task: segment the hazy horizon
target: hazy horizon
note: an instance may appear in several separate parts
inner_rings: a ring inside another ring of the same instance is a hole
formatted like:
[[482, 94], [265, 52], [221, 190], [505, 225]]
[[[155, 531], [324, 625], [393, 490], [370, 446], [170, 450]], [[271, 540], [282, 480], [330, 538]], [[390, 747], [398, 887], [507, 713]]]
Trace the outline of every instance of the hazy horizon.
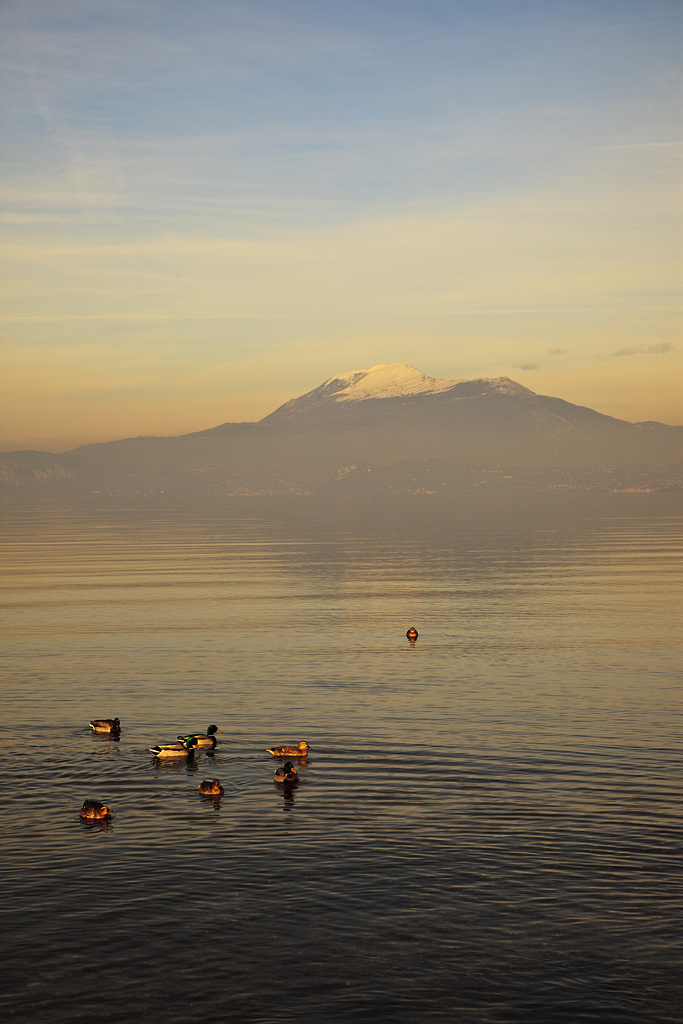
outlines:
[[[37, 451], [44, 451], [48, 453], [59, 454], [68, 452], [82, 445], [105, 443], [112, 441], [126, 440], [135, 437], [161, 438], [166, 437], [183, 436], [194, 431], [188, 431], [177, 435], [148, 434], [146, 435], [125, 435], [115, 438], [93, 439], [88, 439], [70, 447], [58, 449], [40, 448], [8, 449], [4, 448], [0, 449], [0, 454], [3, 454], [14, 451], [28, 451], [32, 450]], [[198, 432], [205, 430], [211, 430], [217, 427], [229, 424], [235, 426], [246, 425], [260, 422], [260, 420], [255, 421], [223, 421], [219, 423], [204, 424], [203, 426], [198, 428]], [[342, 371], [325, 380], [331, 380], [336, 377], [340, 378], [347, 376], [356, 371], [348, 371], [345, 375]], [[384, 366], [380, 365], [374, 369], [385, 370]], [[266, 417], [277, 410], [274, 409], [265, 414]], [[449, 381], [445, 382], [452, 386], [456, 381]], [[373, 396], [370, 394], [366, 397], [385, 397], [383, 396]], [[303, 395], [295, 395], [293, 398], [303, 397]], [[325, 381], [320, 381], [319, 386], [327, 382]], [[359, 395], [360, 400], [363, 400], [364, 395]], [[386, 369], [394, 369], [387, 365]], [[670, 424], [669, 426], [677, 426], [677, 424]], [[573, 405], [577, 405], [577, 403], [569, 403]], [[602, 410], [594, 410], [599, 413]], [[435, 383], [439, 380], [440, 379], [435, 379]], [[551, 397], [560, 397], [558, 396], [548, 396]]]
[[2, 64], [3, 291], [0, 308], [3, 336], [1, 448], [62, 452], [86, 443], [143, 435], [179, 435], [228, 422], [255, 422], [338, 372], [403, 361], [436, 378], [511, 377], [533, 390], [631, 422], [683, 423], [680, 294], [680, 6], [672, 0], [624, 0], [497, 3], [493, 0], [331, 4], [330, 0], [160, 2], [9, 0], [0, 9]]

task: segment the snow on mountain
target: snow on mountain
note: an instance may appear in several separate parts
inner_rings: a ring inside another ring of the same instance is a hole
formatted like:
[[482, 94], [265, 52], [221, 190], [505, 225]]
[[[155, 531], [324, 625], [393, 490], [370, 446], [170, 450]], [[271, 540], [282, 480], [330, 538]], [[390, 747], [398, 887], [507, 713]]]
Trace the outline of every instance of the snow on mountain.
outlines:
[[459, 398], [468, 398], [494, 394], [517, 395], [535, 395], [533, 391], [507, 377], [498, 377], [494, 378], [477, 378], [460, 381], [453, 390], [454, 395]]
[[448, 379], [432, 378], [406, 363], [378, 364], [367, 370], [358, 370], [341, 374], [329, 379], [309, 394], [337, 402], [438, 394], [458, 387], [458, 393], [465, 397], [471, 394], [495, 393], [516, 394], [522, 393], [533, 394], [530, 390], [506, 377], [468, 379], [464, 378]]
[[339, 375], [324, 382], [323, 386], [327, 396], [332, 397], [334, 401], [358, 401], [368, 399], [399, 397], [420, 394], [433, 394], [445, 391], [462, 382], [463, 378], [453, 379], [435, 379], [404, 363], [380, 364], [366, 370], [359, 370]]
[[370, 401], [434, 396], [450, 394], [453, 398], [466, 400], [493, 394], [520, 395], [534, 395], [530, 390], [506, 377], [467, 379], [439, 379], [428, 376], [417, 369], [405, 363], [375, 365], [368, 370], [362, 369], [336, 375], [309, 392], [286, 403], [267, 416], [260, 423], [268, 425], [287, 422], [291, 424], [303, 417], [322, 412], [330, 413], [335, 408], [339, 411], [346, 406], [350, 410], [352, 406]]

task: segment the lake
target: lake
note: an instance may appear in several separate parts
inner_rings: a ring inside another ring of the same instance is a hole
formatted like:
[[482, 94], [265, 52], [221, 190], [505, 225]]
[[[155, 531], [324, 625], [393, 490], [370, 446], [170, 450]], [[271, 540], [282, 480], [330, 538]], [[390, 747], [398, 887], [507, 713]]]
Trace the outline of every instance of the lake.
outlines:
[[[210, 1018], [248, 1022], [415, 1022], [680, 1024], [683, 1001], [683, 885], [681, 561], [683, 534], [680, 495], [500, 495], [447, 505], [434, 498], [322, 505], [249, 501], [208, 509], [6, 508], [3, 514], [3, 741], [2, 838], [5, 866], [2, 1013], [16, 1022], [133, 1021], [186, 1024]], [[148, 748], [213, 723], [223, 730], [216, 749], [186, 760], [157, 763]], [[293, 789], [275, 786], [270, 745], [306, 739], [312, 748]], [[110, 823], [82, 822], [78, 811], [85, 798], [102, 800], [114, 809]], [[92, 734], [89, 719], [118, 716], [123, 724], [119, 738]], [[226, 792], [216, 801], [199, 796], [198, 782], [219, 777]]]

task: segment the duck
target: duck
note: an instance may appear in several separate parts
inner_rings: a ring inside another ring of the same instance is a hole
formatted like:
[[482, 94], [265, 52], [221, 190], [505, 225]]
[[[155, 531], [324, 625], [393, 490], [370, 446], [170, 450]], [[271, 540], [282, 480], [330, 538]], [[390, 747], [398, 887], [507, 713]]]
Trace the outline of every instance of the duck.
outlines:
[[116, 734], [120, 733], [120, 720], [117, 718], [113, 719], [95, 719], [89, 722], [90, 727], [96, 732], [108, 733], [112, 733]]
[[273, 780], [277, 783], [286, 783], [291, 785], [298, 782], [298, 775], [291, 762], [287, 761], [284, 765], [277, 768], [274, 773]]
[[80, 817], [87, 819], [105, 819], [111, 816], [111, 809], [99, 801], [86, 799], [84, 802], [80, 811]]
[[413, 643], [418, 637], [418, 631], [414, 627], [410, 627], [406, 633], [406, 637]]
[[178, 757], [185, 757], [194, 756], [195, 750], [197, 746], [197, 739], [193, 734], [180, 742], [165, 744], [158, 744], [150, 749], [157, 758]]
[[224, 790], [218, 779], [214, 779], [213, 781], [207, 780], [200, 782], [199, 789], [200, 794], [207, 796], [212, 796], [216, 797], [224, 794]]
[[312, 749], [306, 741], [302, 740], [296, 745], [283, 745], [272, 748], [266, 748], [271, 755], [276, 757], [289, 756], [306, 757], [308, 751]]
[[[207, 728], [206, 734], [194, 734], [198, 747], [215, 749], [217, 742], [215, 733], [223, 734], [223, 731], [213, 724]], [[177, 739], [183, 742], [189, 738], [189, 736], [178, 736]]]

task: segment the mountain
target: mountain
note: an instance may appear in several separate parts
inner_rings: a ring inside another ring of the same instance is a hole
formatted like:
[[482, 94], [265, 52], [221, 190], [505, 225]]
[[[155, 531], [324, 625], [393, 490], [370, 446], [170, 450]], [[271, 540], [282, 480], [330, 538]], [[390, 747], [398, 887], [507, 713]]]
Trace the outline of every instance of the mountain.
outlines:
[[306, 421], [310, 423], [315, 420], [322, 424], [358, 423], [359, 418], [376, 421], [399, 408], [407, 408], [411, 399], [452, 393], [464, 398], [487, 394], [533, 394], [529, 390], [507, 378], [482, 379], [471, 381], [438, 379], [429, 377], [407, 364], [374, 365], [370, 370], [353, 371], [330, 379], [312, 391], [287, 403], [262, 420], [262, 424], [297, 427]]
[[416, 395], [438, 394], [449, 389], [462, 381], [431, 378], [407, 364], [374, 365], [370, 370], [353, 371], [331, 378], [312, 391], [287, 403], [265, 418], [262, 422], [282, 424], [290, 419], [294, 422], [303, 414], [319, 411], [324, 415], [337, 403], [358, 403], [373, 399], [401, 398]]
[[683, 488], [683, 428], [654, 423], [629, 423], [559, 399], [539, 395], [506, 377], [446, 380], [432, 378], [403, 363], [340, 374], [277, 409], [257, 423], [229, 423], [180, 437], [142, 437], [82, 446], [60, 456], [37, 451], [0, 454], [0, 490], [4, 495], [28, 499], [89, 499], [106, 501], [207, 499], [251, 495], [358, 493], [459, 493], [481, 489], [515, 489], [667, 490]]

